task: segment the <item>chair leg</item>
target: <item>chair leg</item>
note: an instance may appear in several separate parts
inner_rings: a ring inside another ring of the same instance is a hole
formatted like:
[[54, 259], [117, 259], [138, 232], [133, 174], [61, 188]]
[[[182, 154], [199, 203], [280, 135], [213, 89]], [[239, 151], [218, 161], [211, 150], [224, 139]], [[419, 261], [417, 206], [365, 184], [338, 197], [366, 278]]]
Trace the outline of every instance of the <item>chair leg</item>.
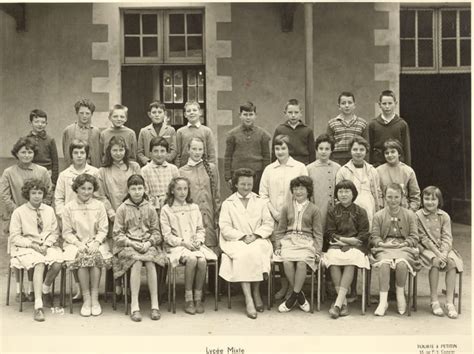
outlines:
[[73, 271], [71, 270], [68, 271], [69, 275], [69, 310], [70, 314], [74, 313], [73, 312], [73, 282], [74, 278]]
[[6, 306], [9, 306], [10, 290], [11, 284], [11, 280], [12, 270], [9, 265], [8, 268], [8, 277], [7, 284], [6, 301]]
[[176, 285], [177, 271], [177, 267], [174, 267], [173, 271], [172, 269], [173, 287], [173, 300], [172, 298], [173, 304], [173, 314], [177, 313], [176, 312]]
[[171, 274], [171, 267], [169, 266], [167, 267], [168, 279], [168, 312], [171, 312], [171, 304], [172, 300], [171, 295], [171, 283], [172, 279]]
[[115, 288], [116, 290], [116, 281], [115, 277], [113, 277], [112, 284], [113, 289], [112, 294], [112, 307], [115, 312], [117, 308], [116, 304], [117, 298]]
[[271, 279], [270, 296], [270, 307], [271, 309], [274, 303], [275, 288], [274, 290], [275, 284], [275, 266], [273, 262], [271, 262], [270, 271], [271, 275]]
[[270, 269], [267, 279], [267, 308], [269, 312], [271, 309], [272, 304], [271, 303], [271, 295], [272, 279], [272, 275], [271, 266]]
[[318, 275], [317, 294], [317, 311], [320, 312], [321, 302], [321, 293], [322, 285], [321, 287], [322, 275], [321, 277], [322, 269], [322, 264], [320, 261], [318, 268]]
[[362, 315], [365, 315], [366, 296], [366, 272], [365, 268], [361, 268], [362, 284], [362, 307], [361, 312], [362, 310]]
[[54, 304], [55, 288], [55, 285], [56, 279], [53, 279], [51, 291], [52, 292], [51, 297], [52, 301], [51, 306], [54, 308], [55, 307]]
[[22, 312], [23, 310], [23, 283], [24, 271], [22, 268], [20, 271], [20, 306], [19, 311]]
[[413, 311], [416, 312], [417, 310], [417, 278], [418, 274], [416, 274], [413, 279]]
[[64, 307], [65, 305], [65, 297], [66, 281], [65, 276], [66, 274], [65, 269], [62, 265], [61, 269], [60, 282], [60, 307]]
[[313, 313], [314, 313], [314, 282], [315, 280], [314, 271], [311, 270], [311, 286], [310, 301], [311, 299], [310, 306], [310, 312]]
[[461, 314], [461, 307], [462, 289], [462, 272], [459, 272], [458, 275], [459, 279], [458, 292], [458, 314]]
[[413, 276], [410, 272], [409, 274], [408, 279], [408, 296], [407, 303], [408, 301], [407, 307], [408, 311], [407, 312], [408, 316], [411, 316], [411, 303], [412, 285]]
[[369, 268], [367, 271], [367, 288], [366, 305], [368, 309], [371, 305], [371, 271]]
[[218, 311], [218, 295], [219, 291], [218, 282], [218, 262], [216, 259], [215, 264], [215, 270], [214, 289], [214, 293], [215, 307], [215, 311]]
[[124, 290], [123, 288], [124, 293], [125, 309], [125, 315], [127, 315], [129, 314], [128, 309], [128, 302], [129, 304], [128, 297], [128, 276], [127, 272], [123, 275], [124, 279]]
[[228, 280], [227, 283], [227, 289], [228, 305], [228, 309], [231, 309], [231, 284]]

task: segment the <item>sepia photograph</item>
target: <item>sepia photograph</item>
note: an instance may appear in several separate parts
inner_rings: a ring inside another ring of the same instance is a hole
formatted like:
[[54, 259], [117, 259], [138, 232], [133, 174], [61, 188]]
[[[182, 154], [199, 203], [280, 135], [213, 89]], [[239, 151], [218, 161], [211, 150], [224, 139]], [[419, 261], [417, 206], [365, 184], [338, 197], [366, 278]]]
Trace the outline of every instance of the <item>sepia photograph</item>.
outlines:
[[167, 1], [0, 3], [0, 352], [175, 352], [213, 354], [365, 352], [369, 353], [472, 354], [471, 105], [471, 2], [333, 2], [175, 2]]

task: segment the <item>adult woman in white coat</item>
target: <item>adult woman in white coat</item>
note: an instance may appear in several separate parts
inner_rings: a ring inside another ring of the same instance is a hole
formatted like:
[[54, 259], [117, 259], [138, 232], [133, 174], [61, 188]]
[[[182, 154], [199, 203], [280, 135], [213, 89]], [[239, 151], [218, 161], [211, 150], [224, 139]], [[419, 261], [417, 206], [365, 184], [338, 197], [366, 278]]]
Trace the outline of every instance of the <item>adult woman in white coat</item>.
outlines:
[[273, 231], [273, 220], [267, 206], [267, 201], [252, 192], [255, 173], [250, 169], [242, 168], [235, 171], [232, 180], [232, 184], [236, 192], [226, 199], [222, 204], [219, 222], [220, 230], [220, 247], [227, 257], [223, 256], [219, 275], [228, 282], [240, 282], [245, 298], [247, 316], [253, 319], [257, 318], [257, 312], [263, 312], [263, 303], [260, 293], [260, 284], [263, 279], [263, 274], [270, 272], [270, 261], [273, 250], [269, 237]]

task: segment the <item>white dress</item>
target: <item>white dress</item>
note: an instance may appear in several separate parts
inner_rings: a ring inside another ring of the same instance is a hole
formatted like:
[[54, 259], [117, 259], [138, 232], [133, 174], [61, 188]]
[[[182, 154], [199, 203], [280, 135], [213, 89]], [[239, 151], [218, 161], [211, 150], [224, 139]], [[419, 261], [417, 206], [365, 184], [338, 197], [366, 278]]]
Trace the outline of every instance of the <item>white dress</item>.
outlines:
[[[219, 275], [226, 280], [230, 282], [248, 282], [263, 281], [263, 273], [269, 273], [270, 269], [270, 261], [273, 251], [272, 246], [268, 238], [272, 234], [274, 223], [267, 206], [267, 201], [261, 198], [256, 193], [251, 193], [247, 196], [249, 200], [246, 209], [240, 198], [240, 194], [234, 193], [223, 202], [219, 220], [220, 232], [220, 246], [225, 255], [222, 256], [222, 260]], [[250, 234], [256, 234], [260, 236], [254, 242], [247, 244], [240, 239], [244, 236]]]

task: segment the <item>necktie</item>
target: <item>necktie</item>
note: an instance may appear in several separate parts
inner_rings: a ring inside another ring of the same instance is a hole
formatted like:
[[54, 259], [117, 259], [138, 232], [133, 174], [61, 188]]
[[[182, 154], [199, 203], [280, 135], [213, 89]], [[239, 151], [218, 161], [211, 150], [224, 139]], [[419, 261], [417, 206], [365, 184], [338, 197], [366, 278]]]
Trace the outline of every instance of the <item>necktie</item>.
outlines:
[[39, 209], [36, 209], [36, 217], [37, 223], [38, 233], [42, 233], [43, 229], [43, 222], [40, 211]]

